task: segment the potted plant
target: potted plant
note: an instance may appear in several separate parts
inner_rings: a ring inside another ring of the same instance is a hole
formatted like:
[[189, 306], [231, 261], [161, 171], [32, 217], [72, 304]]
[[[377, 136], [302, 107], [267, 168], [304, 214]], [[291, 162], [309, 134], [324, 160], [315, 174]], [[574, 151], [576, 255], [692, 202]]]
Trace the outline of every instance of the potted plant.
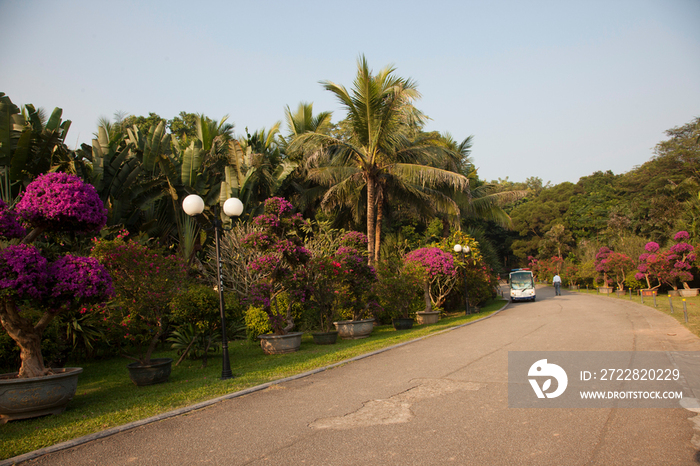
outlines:
[[171, 371], [172, 358], [151, 358], [164, 333], [170, 313], [169, 303], [180, 290], [187, 277], [185, 266], [179, 256], [169, 256], [153, 250], [135, 241], [126, 241], [127, 232], [123, 232], [113, 240], [96, 240], [91, 255], [99, 260], [114, 277], [115, 297], [107, 307], [107, 318], [115, 332], [119, 336], [116, 340], [122, 356], [135, 362], [127, 365], [130, 377], [137, 386], [150, 385], [167, 381]]
[[[24, 194], [13, 210], [0, 200], [0, 239], [8, 242], [0, 242], [0, 321], [4, 329], [20, 348], [21, 364], [18, 373], [0, 375], [0, 418], [2, 422], [62, 412], [73, 397], [77, 386], [77, 377], [83, 370], [79, 368], [58, 369], [45, 367], [41, 351], [42, 333], [58, 315], [82, 306], [104, 301], [114, 294], [111, 277], [105, 268], [95, 259], [65, 253], [65, 245], [73, 244], [63, 233], [100, 231], [106, 221], [106, 212], [93, 186], [85, 184], [76, 176], [59, 173], [50, 173], [38, 177], [28, 185]], [[38, 321], [31, 321], [26, 311], [32, 308], [40, 311]], [[31, 228], [28, 234], [20, 222], [25, 221]], [[23, 237], [22, 243], [17, 245], [16, 240]]]
[[342, 278], [345, 273], [342, 268], [342, 264], [333, 257], [319, 256], [312, 258], [309, 264], [309, 279], [312, 284], [310, 292], [310, 303], [315, 311], [317, 331], [311, 334], [316, 344], [333, 344], [337, 341], [338, 333], [333, 324], [336, 319], [339, 302], [339, 296], [342, 286]]
[[693, 280], [693, 276], [690, 272], [697, 258], [694, 247], [686, 242], [690, 236], [687, 231], [679, 231], [674, 236], [676, 244], [672, 246], [670, 250], [675, 256], [674, 269], [677, 280], [682, 283], [683, 289], [679, 290], [681, 296], [687, 297], [698, 296], [698, 288], [690, 288], [688, 282]]
[[370, 317], [370, 308], [373, 303], [373, 286], [376, 280], [376, 272], [373, 266], [368, 265], [366, 256], [367, 236], [359, 232], [352, 231], [343, 235], [340, 246], [334, 256], [344, 272], [343, 276], [339, 284], [339, 299], [340, 307], [348, 313], [349, 320], [340, 320], [334, 323], [340, 337], [344, 339], [356, 339], [369, 337], [374, 327], [374, 318]]
[[[413, 317], [421, 308], [421, 299], [425, 277], [425, 270], [420, 264], [410, 261], [403, 263], [396, 261], [385, 261], [380, 264], [377, 271], [377, 281], [375, 285], [375, 292], [383, 309], [392, 317], [392, 323], [396, 331], [413, 327]], [[433, 323], [438, 321], [439, 311], [423, 314], [419, 323]], [[434, 313], [434, 322], [426, 322], [426, 318], [432, 318]]]
[[446, 252], [436, 247], [419, 248], [411, 252], [405, 258], [405, 263], [416, 263], [424, 269], [423, 282], [423, 290], [425, 306], [424, 313], [436, 312], [435, 308], [440, 308], [451, 291], [456, 281], [457, 274], [452, 254]]
[[[244, 246], [256, 249], [263, 254], [251, 262], [248, 267], [251, 274], [255, 277], [248, 299], [251, 305], [261, 306], [268, 317], [273, 333], [259, 336], [263, 351], [268, 354], [275, 354], [297, 351], [301, 344], [302, 332], [292, 332], [295, 326], [292, 309], [295, 302], [303, 302], [308, 298], [309, 290], [307, 271], [305, 266], [312, 256], [302, 242], [302, 228], [305, 224], [300, 214], [293, 214], [293, 205], [283, 198], [276, 197], [265, 200], [264, 213], [256, 217], [252, 222], [260, 229], [247, 235], [242, 242]], [[280, 297], [283, 293], [288, 296], [286, 309], [282, 308]]]
[[[664, 260], [660, 260], [657, 254], [660, 248], [657, 242], [648, 242], [645, 246], [645, 252], [639, 256], [637, 269], [638, 271], [635, 275], [636, 280], [646, 280], [647, 288], [641, 290], [642, 296], [655, 296], [659, 287], [661, 286], [661, 281], [659, 277], [667, 264]], [[652, 280], [656, 280], [656, 284], [652, 287]]]

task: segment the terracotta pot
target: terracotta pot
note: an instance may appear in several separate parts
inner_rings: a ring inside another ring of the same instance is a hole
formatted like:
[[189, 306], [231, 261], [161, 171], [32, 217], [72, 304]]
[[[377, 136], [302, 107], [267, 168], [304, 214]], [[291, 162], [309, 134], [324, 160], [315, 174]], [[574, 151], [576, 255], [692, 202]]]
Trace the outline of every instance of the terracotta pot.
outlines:
[[0, 375], [0, 425], [12, 420], [32, 418], [50, 414], [58, 414], [64, 411], [67, 405], [74, 397], [77, 387], [78, 375], [83, 372], [83, 368], [65, 368], [61, 369], [53, 369], [55, 374], [41, 377], [16, 379], [17, 373]]
[[425, 312], [427, 311], [416, 312], [416, 319], [419, 325], [426, 324], [434, 324], [439, 321], [440, 313], [439, 311], [433, 311]]
[[343, 339], [359, 339], [368, 337], [371, 333], [374, 327], [374, 319], [366, 319], [368, 320], [334, 322], [334, 324], [339, 333], [339, 336]]
[[147, 386], [167, 382], [172, 368], [172, 358], [154, 358], [147, 364], [142, 364], [138, 361], [127, 365], [130, 377], [133, 383], [138, 386]]
[[294, 332], [284, 335], [270, 335], [272, 334], [261, 335], [258, 337], [261, 341], [261, 347], [266, 354], [284, 354], [298, 351], [301, 344], [302, 332]]
[[646, 297], [652, 297], [657, 295], [657, 290], [642, 289], [641, 292], [641, 296]]

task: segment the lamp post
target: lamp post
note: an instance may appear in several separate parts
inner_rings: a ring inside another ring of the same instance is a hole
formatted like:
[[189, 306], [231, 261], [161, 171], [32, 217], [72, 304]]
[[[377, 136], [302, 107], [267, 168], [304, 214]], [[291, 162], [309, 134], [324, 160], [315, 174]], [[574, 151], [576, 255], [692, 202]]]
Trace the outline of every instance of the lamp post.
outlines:
[[470, 247], [467, 245], [463, 246], [457, 243], [453, 248], [455, 252], [460, 253], [461, 251], [463, 260], [465, 263], [465, 268], [463, 278], [463, 282], [465, 297], [465, 310], [467, 315], [471, 314], [470, 313], [470, 309], [468, 295], [467, 285], [466, 266], [466, 256], [470, 251]]
[[[215, 242], [217, 266], [217, 285], [219, 293], [222, 340], [222, 352], [223, 356], [221, 380], [231, 379], [233, 376], [230, 366], [228, 347], [228, 342], [226, 334], [226, 324], [222, 272], [223, 265], [221, 260], [220, 241], [221, 232], [226, 231], [223, 226], [218, 210], [215, 206], [212, 224], [215, 234]], [[182, 207], [186, 214], [193, 217], [200, 214], [204, 211], [204, 202], [201, 197], [195, 194], [190, 194], [183, 200]], [[229, 217], [237, 217], [241, 215], [243, 211], [243, 204], [238, 198], [230, 198], [225, 201], [223, 208], [223, 212]]]

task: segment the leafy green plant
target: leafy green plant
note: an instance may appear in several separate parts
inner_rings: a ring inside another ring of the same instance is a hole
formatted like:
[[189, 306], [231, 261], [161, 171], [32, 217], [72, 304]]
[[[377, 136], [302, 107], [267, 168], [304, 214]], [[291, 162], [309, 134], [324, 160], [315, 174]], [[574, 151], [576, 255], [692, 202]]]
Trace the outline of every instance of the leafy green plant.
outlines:
[[270, 333], [272, 329], [268, 315], [261, 306], [250, 306], [245, 313], [245, 321], [248, 339], [252, 341], [256, 340], [258, 336]]
[[171, 348], [175, 350], [180, 357], [175, 366], [179, 365], [188, 355], [190, 359], [202, 359], [202, 368], [207, 367], [207, 357], [209, 353], [215, 354], [220, 351], [221, 339], [221, 335], [217, 333], [207, 333], [203, 332], [194, 324], [182, 324], [175, 329], [168, 338], [167, 341], [172, 343]]
[[379, 303], [391, 318], [410, 318], [417, 312], [422, 310], [424, 306], [422, 302], [423, 290], [423, 285], [425, 281], [425, 269], [418, 263], [409, 261], [404, 264], [396, 262], [381, 261], [378, 265], [377, 271], [378, 279], [375, 285], [374, 290], [379, 300]]

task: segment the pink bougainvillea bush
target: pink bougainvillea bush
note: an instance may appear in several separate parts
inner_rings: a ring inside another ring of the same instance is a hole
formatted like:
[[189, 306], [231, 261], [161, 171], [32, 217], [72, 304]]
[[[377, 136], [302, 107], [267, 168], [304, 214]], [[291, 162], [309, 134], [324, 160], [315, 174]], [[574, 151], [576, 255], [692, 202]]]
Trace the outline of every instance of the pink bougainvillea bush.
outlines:
[[606, 247], [602, 247], [596, 256], [595, 266], [597, 271], [603, 273], [606, 286], [609, 284], [608, 275], [611, 275], [618, 286], [618, 290], [623, 290], [626, 276], [629, 272], [634, 270], [635, 264], [633, 260], [626, 255], [621, 253], [615, 252]]
[[685, 288], [689, 288], [687, 282], [692, 281], [694, 276], [690, 272], [697, 259], [695, 248], [686, 242], [689, 238], [689, 234], [685, 231], [679, 231], [674, 236], [675, 244], [666, 250], [662, 250], [657, 242], [650, 242], [645, 245], [645, 252], [639, 258], [638, 271], [634, 278], [638, 280], [645, 280], [649, 289], [656, 289], [664, 285], [677, 290], [679, 281]]
[[439, 307], [443, 305], [445, 299], [449, 294], [456, 281], [457, 274], [452, 255], [443, 251], [439, 248], [435, 247], [428, 247], [415, 250], [406, 255], [405, 260], [407, 263], [414, 262], [420, 264], [425, 270], [424, 286], [425, 306], [425, 312], [431, 312], [433, 307]]
[[[21, 366], [18, 373], [19, 378], [40, 377], [51, 372], [45, 367], [41, 351], [42, 333], [59, 313], [77, 309], [81, 306], [104, 302], [114, 294], [111, 277], [105, 268], [94, 259], [72, 255], [61, 250], [61, 244], [47, 243], [44, 250], [32, 243], [40, 232], [63, 231], [89, 232], [99, 230], [106, 222], [105, 210], [94, 188], [72, 175], [53, 173], [41, 176], [28, 185], [26, 191], [14, 210], [9, 210], [4, 202], [0, 206], [0, 238], [9, 239], [22, 237], [25, 231], [20, 222], [21, 218], [34, 228], [32, 232], [25, 236], [22, 244], [0, 245], [0, 321], [4, 329], [20, 348]], [[40, 318], [35, 323], [24, 311], [30, 309], [40, 310]]]

